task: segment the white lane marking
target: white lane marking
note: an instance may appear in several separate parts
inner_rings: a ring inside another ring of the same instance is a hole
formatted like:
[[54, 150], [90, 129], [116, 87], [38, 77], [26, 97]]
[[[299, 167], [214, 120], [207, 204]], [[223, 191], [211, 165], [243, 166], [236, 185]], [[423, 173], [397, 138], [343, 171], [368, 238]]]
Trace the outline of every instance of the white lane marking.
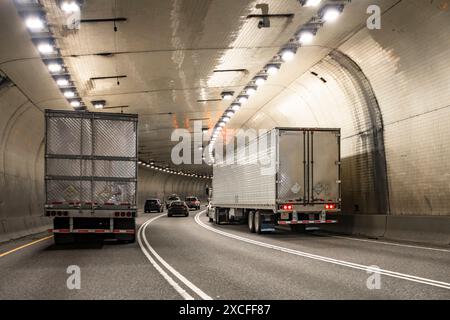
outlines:
[[165, 215], [160, 215], [149, 220], [143, 224], [141, 228], [143, 227], [142, 232], [142, 237], [147, 247], [153, 255], [163, 266], [188, 287], [200, 297], [204, 300], [213, 300], [212, 298], [195, 285], [176, 270], [163, 259], [153, 248], [149, 243], [146, 237], [145, 232], [148, 225], [157, 219]]
[[142, 230], [144, 226], [144, 224], [139, 228], [138, 233], [138, 237], [137, 237], [139, 245], [142, 251], [147, 258], [150, 262], [155, 268], [172, 287], [186, 300], [194, 300], [194, 298], [188, 293], [163, 270], [156, 262], [147, 251], [146, 249], [142, 243], [141, 238]]
[[[205, 211], [201, 211], [195, 217], [195, 221], [204, 228], [227, 237], [263, 247], [287, 253], [312, 259], [348, 267], [351, 268], [366, 271], [371, 269], [372, 267], [341, 260], [330, 258], [288, 248], [277, 246], [243, 237], [222, 231], [207, 225], [202, 222], [199, 217]], [[383, 269], [379, 269], [377, 272], [384, 275], [410, 281], [446, 289], [450, 289], [450, 283], [415, 276], [392, 271]]]
[[446, 249], [435, 248], [419, 246], [394, 243], [389, 242], [372, 240], [366, 239], [361, 239], [348, 237], [342, 236], [335, 236], [333, 235], [330, 237], [344, 239], [355, 241], [368, 242], [378, 244], [388, 245], [395, 246], [405, 247], [419, 249], [430, 250], [444, 252], [450, 252], [450, 250]]

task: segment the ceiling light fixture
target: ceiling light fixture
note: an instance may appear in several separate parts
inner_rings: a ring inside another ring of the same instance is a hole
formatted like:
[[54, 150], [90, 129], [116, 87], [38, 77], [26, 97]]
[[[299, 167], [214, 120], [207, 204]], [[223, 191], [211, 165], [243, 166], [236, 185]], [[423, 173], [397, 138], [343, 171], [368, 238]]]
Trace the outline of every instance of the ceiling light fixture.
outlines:
[[256, 85], [259, 86], [263, 85], [267, 79], [267, 77], [265, 76], [257, 76], [253, 79]]
[[305, 7], [314, 7], [318, 6], [321, 2], [321, 0], [299, 0], [300, 4]]
[[280, 64], [268, 64], [266, 67], [266, 72], [271, 75], [273, 75], [277, 74], [281, 66]]
[[313, 40], [317, 31], [318, 30], [312, 30], [304, 29], [306, 30], [301, 30], [298, 36], [298, 40], [300, 44], [304, 45], [306, 44], [310, 44]]
[[238, 97], [239, 104], [240, 103], [244, 103], [248, 101], [248, 96], [244, 95], [242, 95]]
[[34, 32], [38, 32], [43, 30], [45, 26], [44, 21], [42, 18], [35, 16], [30, 16], [25, 19], [25, 24], [30, 31]]
[[77, 108], [81, 106], [81, 102], [78, 100], [72, 100], [71, 102], [70, 100], [70, 105], [75, 108]]
[[76, 2], [78, 1], [62, 1], [61, 4], [61, 11], [62, 9], [65, 13], [69, 14], [80, 11], [80, 8], [78, 3]]
[[45, 42], [37, 44], [37, 47], [40, 53], [44, 54], [45, 55], [51, 54], [55, 52], [54, 46], [50, 43], [46, 43]]
[[245, 93], [250, 96], [256, 93], [257, 87], [251, 86], [245, 88]]
[[67, 78], [63, 78], [64, 77], [60, 78], [57, 78], [56, 81], [57, 85], [61, 87], [65, 87], [69, 85], [69, 80]]
[[282, 60], [286, 62], [293, 60], [295, 56], [296, 52], [296, 48], [285, 48], [281, 51], [280, 55]]
[[75, 92], [72, 90], [67, 90], [63, 92], [64, 96], [67, 98], [71, 98], [75, 97]]
[[333, 22], [337, 20], [340, 15], [343, 11], [344, 7], [344, 5], [327, 5], [323, 7], [319, 13], [320, 18], [327, 22]]
[[93, 105], [95, 109], [103, 109], [105, 106], [106, 105], [106, 101], [104, 100], [99, 100], [95, 101], [92, 101], [92, 105]]
[[233, 98], [234, 94], [234, 92], [230, 91], [224, 91], [226, 92], [222, 92], [221, 95], [223, 100], [231, 100]]
[[48, 69], [51, 73], [57, 73], [62, 71], [62, 65], [60, 63], [54, 62], [52, 62], [47, 65]]
[[234, 103], [231, 105], [231, 109], [236, 112], [236, 111], [240, 110], [241, 106], [239, 103]]

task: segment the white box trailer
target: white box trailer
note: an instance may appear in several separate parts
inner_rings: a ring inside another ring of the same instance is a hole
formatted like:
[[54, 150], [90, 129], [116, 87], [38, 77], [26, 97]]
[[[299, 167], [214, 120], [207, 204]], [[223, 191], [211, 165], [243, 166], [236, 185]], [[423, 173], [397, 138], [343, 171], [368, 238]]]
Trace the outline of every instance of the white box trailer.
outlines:
[[104, 238], [113, 238], [124, 241], [135, 242], [135, 219], [137, 212], [137, 134], [138, 116], [133, 114], [97, 113], [82, 111], [67, 111], [45, 110], [46, 130], [45, 157], [45, 216], [53, 217], [53, 231], [56, 244], [70, 242], [79, 238], [91, 237], [92, 234], [100, 235]]
[[339, 213], [341, 209], [340, 148], [340, 129], [296, 128], [276, 128], [256, 138], [243, 146], [235, 148], [234, 158], [227, 157], [213, 166], [213, 194], [212, 205], [215, 211], [208, 214], [210, 221], [218, 224], [234, 222], [247, 222], [251, 232], [274, 231], [275, 225], [290, 225], [293, 230], [306, 229], [323, 224], [335, 224], [337, 220], [329, 218], [329, 214]]

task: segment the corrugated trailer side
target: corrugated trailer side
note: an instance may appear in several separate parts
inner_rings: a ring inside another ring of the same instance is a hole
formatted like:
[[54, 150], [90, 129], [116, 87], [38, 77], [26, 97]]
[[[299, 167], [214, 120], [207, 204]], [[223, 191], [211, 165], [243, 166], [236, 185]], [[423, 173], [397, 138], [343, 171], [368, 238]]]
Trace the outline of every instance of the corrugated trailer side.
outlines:
[[304, 128], [276, 128], [256, 138], [244, 146], [239, 145], [235, 153], [234, 161], [229, 161], [228, 157], [214, 165], [213, 188], [213, 204], [215, 208], [214, 216], [209, 218], [217, 223], [239, 222], [248, 222], [251, 232], [273, 231], [275, 225], [289, 225], [294, 229], [300, 229], [314, 225], [337, 223], [337, 221], [328, 218], [327, 214], [340, 212], [341, 197], [340, 160], [340, 129]]
[[213, 200], [216, 206], [220, 206], [240, 208], [266, 208], [271, 209], [275, 208], [276, 202], [276, 162], [277, 146], [276, 142], [267, 138], [272, 137], [276, 138], [276, 129], [270, 131], [266, 134], [248, 142], [245, 148], [239, 148], [235, 153], [232, 161], [228, 158], [214, 165], [213, 170], [214, 175], [213, 184]]

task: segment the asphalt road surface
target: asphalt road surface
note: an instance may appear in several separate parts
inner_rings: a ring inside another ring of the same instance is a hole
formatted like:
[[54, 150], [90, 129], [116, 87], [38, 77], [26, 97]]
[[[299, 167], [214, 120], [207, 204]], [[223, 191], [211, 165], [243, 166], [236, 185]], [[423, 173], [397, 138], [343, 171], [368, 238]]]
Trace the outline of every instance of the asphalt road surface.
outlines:
[[[36, 235], [0, 245], [0, 299], [450, 299], [450, 248], [372, 240], [349, 237], [341, 237], [320, 233], [300, 234], [281, 229], [271, 234], [262, 235], [250, 234], [244, 225], [227, 225], [217, 226], [209, 223], [203, 211], [191, 211], [190, 217], [169, 217], [158, 214], [146, 214], [138, 219], [139, 227], [138, 240], [135, 244], [97, 243], [78, 244], [60, 247], [54, 246], [52, 238], [45, 234]], [[80, 271], [80, 289], [68, 289], [68, 266], [78, 266]]]

